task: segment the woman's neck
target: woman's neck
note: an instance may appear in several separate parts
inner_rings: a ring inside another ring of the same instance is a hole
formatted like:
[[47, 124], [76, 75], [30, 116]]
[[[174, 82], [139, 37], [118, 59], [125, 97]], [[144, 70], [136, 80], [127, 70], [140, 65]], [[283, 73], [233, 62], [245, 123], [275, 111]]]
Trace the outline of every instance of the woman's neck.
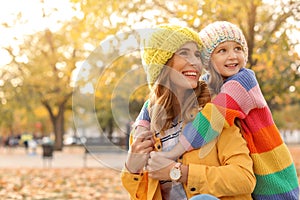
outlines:
[[182, 116], [181, 117], [182, 112], [181, 114], [183, 108], [184, 102], [185, 104], [184, 98], [185, 100], [185, 96], [186, 90], [182, 90], [178, 91], [178, 89], [175, 93], [177, 101], [175, 101], [174, 105], [174, 109], [175, 115], [179, 117], [179, 120]]
[[173, 91], [176, 96], [177, 99], [180, 105], [182, 105], [184, 101], [185, 93], [186, 95], [187, 90], [185, 89], [176, 88], [175, 91]]

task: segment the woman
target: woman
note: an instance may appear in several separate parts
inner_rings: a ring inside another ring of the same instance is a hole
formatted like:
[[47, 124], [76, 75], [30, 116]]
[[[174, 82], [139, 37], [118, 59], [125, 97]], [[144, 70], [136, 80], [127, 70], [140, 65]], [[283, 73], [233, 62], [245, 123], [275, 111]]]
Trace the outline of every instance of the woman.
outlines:
[[[213, 195], [205, 198], [217, 199], [250, 199], [256, 182], [252, 167], [253, 165], [246, 143], [242, 136], [238, 127], [234, 126], [224, 128], [218, 139], [213, 142], [213, 146], [207, 145], [201, 148], [184, 154], [184, 156], [175, 161], [161, 156], [156, 151], [169, 151], [177, 144], [183, 126], [194, 119], [195, 115], [210, 99], [207, 85], [202, 81], [198, 81], [203, 68], [200, 58], [200, 49], [202, 45], [198, 37], [197, 33], [187, 28], [171, 25], [163, 25], [152, 34], [143, 53], [143, 61], [145, 65], [150, 89], [149, 101], [146, 103], [149, 109], [150, 125], [150, 131], [145, 131], [136, 135], [131, 134], [131, 143], [129, 152], [122, 175], [122, 183], [129, 193], [132, 199], [187, 199], [197, 195], [197, 198], [201, 198], [201, 194], [208, 194]], [[214, 117], [214, 112], [206, 114]]]

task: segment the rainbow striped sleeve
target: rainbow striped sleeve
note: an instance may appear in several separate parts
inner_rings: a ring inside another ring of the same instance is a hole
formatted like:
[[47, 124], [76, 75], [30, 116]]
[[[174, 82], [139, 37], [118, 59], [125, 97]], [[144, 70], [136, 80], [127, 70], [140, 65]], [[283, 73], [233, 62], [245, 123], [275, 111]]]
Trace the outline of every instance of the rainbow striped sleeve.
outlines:
[[196, 115], [195, 119], [191, 122], [186, 124], [179, 139], [180, 143], [184, 146], [184, 148], [188, 151], [199, 148], [216, 138], [222, 131], [224, 127], [228, 127], [234, 125], [234, 118], [244, 118], [243, 114], [239, 111], [225, 108], [221, 106], [216, 105], [212, 103], [207, 103], [201, 111]]
[[244, 137], [247, 142], [254, 165], [254, 171], [257, 181], [255, 189], [252, 195], [254, 199], [263, 200], [275, 200], [284, 199], [299, 200], [299, 185], [295, 167], [289, 151], [282, 139], [280, 133], [273, 120], [271, 112], [264, 98], [255, 76], [254, 72], [248, 69], [242, 69], [239, 73], [226, 81], [222, 87], [221, 92], [213, 101], [217, 105], [236, 110], [238, 110], [245, 114], [245, 118], [240, 118]]
[[151, 121], [148, 110], [149, 98], [144, 104], [138, 116], [133, 125], [133, 127], [140, 126], [142, 126], [150, 129], [150, 123]]
[[247, 116], [251, 110], [258, 108], [263, 108], [267, 106], [267, 104], [263, 95], [256, 79], [253, 71], [245, 68], [242, 68], [239, 73], [227, 79], [223, 85], [219, 94], [213, 99], [213, 103], [220, 106], [234, 110], [238, 110], [242, 112]]
[[182, 134], [180, 137], [180, 142], [184, 147], [188, 151], [199, 148], [201, 147], [215, 138], [221, 133], [223, 128], [227, 126], [233, 126], [235, 118], [245, 119], [247, 114], [254, 108], [257, 107], [257, 101], [262, 106], [266, 104], [262, 95], [256, 95], [260, 93], [256, 90], [254, 94], [247, 92], [252, 88], [258, 85], [255, 78], [253, 78], [254, 73], [243, 68], [240, 72], [233, 76], [228, 79], [223, 85], [221, 89], [221, 93], [216, 96], [211, 103], [207, 103], [201, 111], [197, 115], [193, 122], [187, 123], [183, 130]]

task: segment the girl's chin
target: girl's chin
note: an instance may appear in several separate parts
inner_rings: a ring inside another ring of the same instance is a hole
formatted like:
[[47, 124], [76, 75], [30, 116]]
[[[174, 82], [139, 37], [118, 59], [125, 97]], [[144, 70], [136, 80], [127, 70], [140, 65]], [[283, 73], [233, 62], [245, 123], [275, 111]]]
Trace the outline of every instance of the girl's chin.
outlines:
[[234, 69], [236, 70], [229, 70], [225, 73], [225, 77], [229, 77], [234, 75], [238, 73], [239, 71], [239, 69]]

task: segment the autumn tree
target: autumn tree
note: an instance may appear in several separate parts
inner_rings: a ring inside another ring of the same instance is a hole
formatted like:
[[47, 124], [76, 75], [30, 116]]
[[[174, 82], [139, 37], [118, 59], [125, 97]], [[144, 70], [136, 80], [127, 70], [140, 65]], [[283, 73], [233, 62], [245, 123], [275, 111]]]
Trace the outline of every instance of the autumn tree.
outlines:
[[[51, 120], [56, 138], [56, 148], [61, 150], [65, 119], [65, 110], [71, 108], [71, 97], [73, 97], [73, 113], [94, 112], [102, 129], [111, 134], [119, 121], [125, 120], [128, 115], [118, 111], [125, 101], [133, 113], [129, 116], [134, 119], [140, 107], [147, 97], [147, 88], [140, 58], [140, 50], [138, 46], [124, 50], [121, 41], [129, 40], [128, 44], [139, 44], [139, 35], [134, 33], [135, 30], [149, 28], [156, 24], [165, 23], [174, 23], [188, 26], [197, 31], [213, 21], [220, 20], [226, 20], [237, 24], [245, 34], [249, 48], [248, 67], [254, 70], [266, 99], [272, 110], [279, 110], [290, 104], [299, 105], [300, 86], [299, 73], [300, 59], [295, 50], [300, 38], [295, 37], [299, 30], [297, 23], [300, 17], [300, 2], [296, 0], [275, 0], [272, 4], [259, 0], [235, 1], [231, 0], [175, 1], [133, 1], [127, 0], [119, 1], [109, 0], [105, 1], [91, 0], [87, 1], [71, 0], [77, 14], [68, 21], [63, 23], [60, 29], [56, 30], [46, 29], [37, 33], [24, 38], [23, 42], [18, 48], [10, 47], [6, 49], [13, 59], [9, 66], [9, 70], [2, 70], [1, 79], [8, 80], [5, 84], [1, 84], [1, 90], [5, 91], [1, 97], [3, 103], [7, 99], [14, 99], [18, 96], [23, 98], [29, 107], [34, 109], [35, 105], [40, 104], [46, 109]], [[133, 89], [128, 91], [125, 87], [134, 88], [140, 84], [141, 89]], [[83, 119], [76, 119], [74, 124], [79, 123]], [[131, 79], [121, 78], [131, 76]], [[14, 88], [16, 93], [9, 90]], [[12, 116], [7, 116], [7, 120], [1, 120], [6, 121]], [[79, 90], [88, 89], [84, 92]], [[86, 114], [81, 117], [86, 118]]]
[[[125, 32], [129, 30], [150, 27], [155, 24], [170, 22], [189, 26], [198, 31], [205, 26], [210, 23], [217, 20], [225, 20], [230, 21], [238, 25], [242, 29], [245, 34], [249, 48], [248, 67], [255, 71], [265, 97], [269, 105], [272, 110], [277, 110], [289, 104], [299, 104], [299, 54], [296, 53], [295, 49], [297, 42], [294, 42], [292, 31], [299, 31], [299, 27], [297, 27], [295, 22], [299, 20], [299, 12], [300, 2], [295, 0], [285, 1], [278, 0], [271, 4], [258, 0], [235, 1], [229, 0], [222, 1], [218, 0], [190, 1], [167, 1], [163, 2], [157, 1], [146, 2], [148, 1], [136, 2], [129, 1], [115, 2], [116, 1], [98, 2], [93, 0], [80, 3], [82, 11], [86, 14], [84, 20], [95, 19], [95, 24], [100, 26], [95, 28], [96, 33], [99, 29], [108, 36], [114, 33]], [[135, 64], [142, 65], [139, 61], [135, 60], [131, 65]], [[101, 82], [106, 82], [103, 77]], [[91, 31], [93, 35], [98, 34]], [[109, 92], [112, 90], [106, 90], [105, 92]], [[102, 61], [99, 56], [98, 60]]]
[[[12, 59], [8, 66], [9, 66], [8, 76], [11, 81], [15, 80], [13, 85], [14, 91], [14, 100], [24, 106], [28, 107], [32, 110], [37, 110], [41, 104], [48, 113], [55, 137], [55, 150], [62, 150], [63, 144], [63, 137], [65, 130], [65, 114], [66, 110], [71, 108], [71, 104], [70, 100], [73, 92], [72, 83], [72, 74], [76, 66], [77, 61], [83, 60], [84, 54], [86, 50], [81, 46], [81, 36], [72, 21], [63, 23], [58, 31], [54, 31], [49, 28], [31, 35], [27, 35], [22, 38], [23, 42], [18, 47], [12, 46], [6, 48]], [[6, 90], [5, 96], [8, 97], [11, 92]], [[47, 18], [51, 16], [43, 16]]]

